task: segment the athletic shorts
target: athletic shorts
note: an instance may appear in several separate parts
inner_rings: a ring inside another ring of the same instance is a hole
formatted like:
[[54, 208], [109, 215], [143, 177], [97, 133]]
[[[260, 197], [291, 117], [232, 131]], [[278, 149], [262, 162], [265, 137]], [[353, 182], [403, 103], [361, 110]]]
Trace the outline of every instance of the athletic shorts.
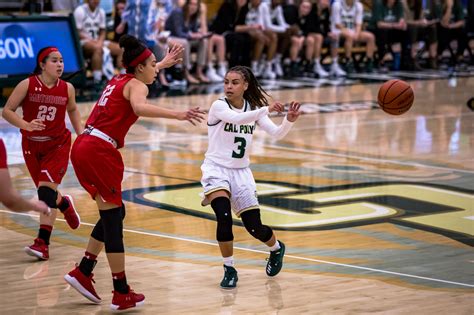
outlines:
[[253, 209], [259, 208], [255, 181], [250, 168], [239, 168], [233, 169], [220, 166], [206, 159], [201, 167], [202, 175], [201, 183], [204, 189], [204, 195], [206, 196], [213, 192], [220, 190], [225, 190], [229, 192], [233, 212], [239, 217], [242, 212]]
[[22, 136], [22, 146], [23, 154], [27, 168], [37, 188], [40, 182], [48, 182], [60, 184], [67, 170], [71, 146], [71, 134], [68, 129], [67, 132], [63, 135], [50, 140], [40, 141], [33, 140], [26, 136]]
[[118, 206], [122, 206], [121, 186], [123, 178], [124, 166], [121, 154], [113, 145], [106, 141], [94, 136], [82, 134], [75, 141], [71, 151], [71, 160], [77, 177], [80, 183], [93, 199], [99, 194], [103, 201], [112, 203]]
[[0, 169], [6, 169], [7, 167], [7, 158], [6, 149], [3, 141], [0, 137]]

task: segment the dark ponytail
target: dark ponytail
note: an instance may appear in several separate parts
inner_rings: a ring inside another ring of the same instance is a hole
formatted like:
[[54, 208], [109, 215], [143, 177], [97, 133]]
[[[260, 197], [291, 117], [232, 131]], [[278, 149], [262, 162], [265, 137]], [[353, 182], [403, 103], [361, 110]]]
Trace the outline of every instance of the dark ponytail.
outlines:
[[135, 67], [127, 66], [143, 52], [148, 47], [144, 43], [140, 41], [136, 38], [130, 35], [124, 35], [120, 38], [119, 43], [120, 47], [124, 49], [122, 61], [126, 69], [126, 73], [135, 73]]
[[248, 87], [243, 96], [250, 104], [251, 108], [254, 109], [257, 107], [269, 106], [268, 101], [265, 95], [269, 96], [268, 94], [262, 87], [258, 81], [249, 67], [243, 66], [236, 66], [231, 68], [228, 72], [236, 72], [241, 74], [244, 80], [248, 83]]

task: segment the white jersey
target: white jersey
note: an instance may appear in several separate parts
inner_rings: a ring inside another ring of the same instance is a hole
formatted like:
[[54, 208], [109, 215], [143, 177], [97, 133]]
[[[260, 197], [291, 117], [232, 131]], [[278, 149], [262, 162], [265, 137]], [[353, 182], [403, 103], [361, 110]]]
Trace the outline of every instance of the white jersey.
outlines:
[[222, 98], [212, 103], [208, 116], [208, 128], [209, 144], [208, 149], [205, 155], [207, 159], [221, 166], [229, 168], [243, 168], [248, 167], [250, 163], [249, 156], [249, 151], [257, 125], [275, 138], [279, 139], [285, 136], [289, 131], [293, 123], [290, 122], [285, 118], [280, 126], [275, 125], [268, 116], [268, 107], [263, 107], [252, 111], [250, 104], [246, 100], [242, 109], [235, 108], [228, 102], [226, 98]]
[[97, 7], [94, 12], [91, 11], [88, 4], [82, 4], [76, 8], [74, 12], [74, 16], [76, 24], [77, 29], [88, 34], [91, 39], [95, 40], [99, 38], [100, 30], [105, 29], [106, 27], [106, 18], [105, 11], [101, 8]]
[[351, 30], [355, 30], [357, 25], [361, 25], [363, 21], [363, 6], [358, 0], [354, 0], [353, 5], [349, 7], [344, 0], [341, 0], [334, 2], [331, 8], [331, 31], [336, 33], [340, 30], [335, 26], [338, 24], [342, 26]]

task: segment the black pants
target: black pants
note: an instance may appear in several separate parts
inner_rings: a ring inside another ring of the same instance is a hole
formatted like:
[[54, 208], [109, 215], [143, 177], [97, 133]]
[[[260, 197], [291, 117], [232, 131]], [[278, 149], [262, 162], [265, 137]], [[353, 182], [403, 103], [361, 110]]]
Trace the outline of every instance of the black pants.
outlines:
[[379, 58], [381, 61], [387, 51], [392, 44], [397, 43], [401, 43], [402, 49], [403, 50], [407, 44], [406, 38], [407, 36], [407, 32], [402, 30], [394, 29], [384, 29], [378, 28], [373, 31], [376, 38], [376, 42]]
[[438, 46], [438, 55], [441, 55], [445, 49], [449, 46], [452, 41], [457, 40], [457, 50], [453, 58], [462, 56], [464, 52], [467, 47], [467, 33], [464, 27], [453, 29], [449, 29], [442, 27], [444, 26], [439, 25], [438, 30], [439, 37]]
[[250, 54], [252, 50], [251, 37], [246, 33], [228, 32], [223, 34], [225, 38], [226, 44], [226, 48], [228, 56], [229, 68], [239, 65], [246, 66], [250, 66]]

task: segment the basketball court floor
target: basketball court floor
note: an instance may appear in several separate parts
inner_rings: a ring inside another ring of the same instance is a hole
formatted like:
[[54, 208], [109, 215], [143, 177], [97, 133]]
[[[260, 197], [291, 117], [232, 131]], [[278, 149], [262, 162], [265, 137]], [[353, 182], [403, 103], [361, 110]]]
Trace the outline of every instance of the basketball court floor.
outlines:
[[[366, 78], [373, 83], [362, 83], [359, 77], [340, 85], [309, 79], [294, 81], [263, 82], [276, 101], [301, 101], [304, 113], [284, 139], [276, 141], [257, 128], [251, 155], [252, 169], [257, 182], [263, 222], [272, 226], [288, 248], [284, 268], [278, 276], [269, 279], [265, 273], [267, 249], [247, 233], [236, 217], [234, 223], [236, 268], [239, 272], [238, 289], [221, 291], [219, 283], [223, 274], [222, 261], [215, 239], [215, 224], [212, 208], [200, 206], [200, 168], [207, 146], [206, 123], [195, 127], [188, 123], [161, 119], [139, 119], [128, 135], [125, 148], [121, 150], [126, 165], [123, 197], [127, 210], [125, 222], [126, 272], [131, 287], [146, 295], [145, 307], [130, 312], [140, 314], [355, 314], [372, 313], [403, 314], [474, 314], [474, 113], [464, 105], [474, 94], [474, 77], [430, 77], [429, 73], [409, 80], [415, 92], [415, 102], [410, 111], [400, 116], [387, 115], [376, 106], [377, 90], [385, 77]], [[82, 226], [76, 232], [69, 229], [63, 220], [58, 219], [53, 232], [49, 261], [39, 262], [23, 253], [23, 247], [31, 243], [37, 232], [38, 218], [34, 213], [14, 214], [0, 204], [0, 297], [2, 314], [108, 314], [111, 299], [112, 281], [105, 255], [101, 253], [95, 272], [96, 289], [104, 302], [100, 305], [91, 304], [63, 281], [63, 276], [81, 259], [91, 230], [99, 216], [94, 203], [80, 186], [70, 165], [60, 191], [73, 195], [82, 219]], [[16, 187], [26, 197], [36, 196], [34, 185], [22, 160], [19, 131], [0, 120], [0, 135], [7, 144], [10, 171]], [[220, 94], [222, 86], [196, 87], [192, 95], [151, 98], [152, 103], [169, 108], [184, 109], [195, 106], [207, 109]], [[89, 102], [79, 104], [84, 122], [94, 103]], [[274, 122], [280, 122], [283, 116], [273, 116]]]

